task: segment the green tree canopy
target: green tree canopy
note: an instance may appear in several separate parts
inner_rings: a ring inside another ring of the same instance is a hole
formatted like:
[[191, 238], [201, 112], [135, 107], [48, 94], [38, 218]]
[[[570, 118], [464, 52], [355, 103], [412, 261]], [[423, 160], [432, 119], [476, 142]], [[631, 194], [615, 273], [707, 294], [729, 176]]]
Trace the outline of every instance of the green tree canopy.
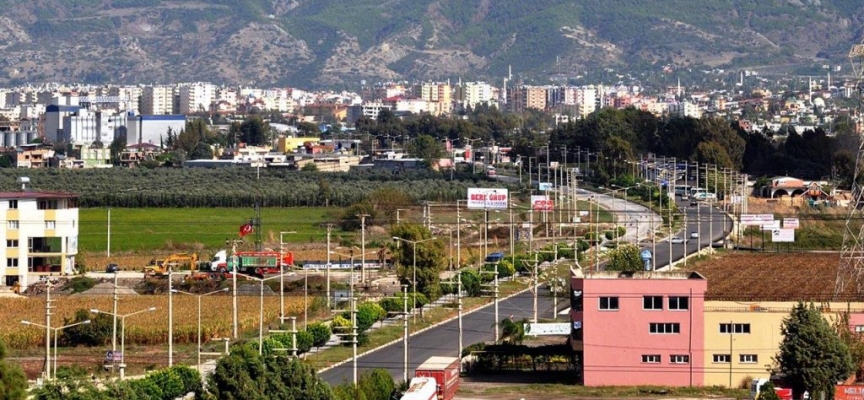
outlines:
[[639, 247], [631, 244], [623, 244], [614, 249], [609, 252], [609, 261], [606, 267], [606, 270], [628, 272], [632, 272], [641, 271], [643, 268], [643, 261], [642, 261]]
[[26, 398], [28, 385], [26, 377], [20, 366], [13, 364], [6, 360], [7, 352], [5, 344], [0, 340], [0, 399], [17, 400]]
[[[446, 261], [443, 242], [436, 240], [430, 240], [432, 236], [431, 232], [423, 226], [418, 224], [403, 223], [394, 227], [391, 231], [392, 236], [419, 243], [415, 244], [399, 240], [391, 251], [394, 261], [400, 266], [397, 272], [401, 282], [409, 285], [410, 290], [414, 291], [412, 283], [416, 271], [416, 277], [417, 291], [424, 294], [431, 300], [440, 297], [441, 290], [440, 285], [440, 272], [443, 268]], [[414, 270], [415, 263], [414, 253], [416, 245], [416, 270]]]
[[409, 154], [413, 157], [420, 158], [427, 161], [430, 165], [445, 156], [445, 151], [441, 143], [435, 138], [429, 135], [424, 134], [417, 137], [409, 144], [408, 149]]
[[800, 398], [805, 391], [809, 392], [812, 398], [818, 398], [820, 393], [825, 393], [826, 398], [831, 398], [834, 392], [833, 388], [836, 382], [846, 380], [855, 370], [849, 349], [812, 303], [808, 305], [799, 302], [793, 309], [789, 317], [784, 319], [781, 329], [783, 337], [778, 354], [775, 359], [780, 373], [784, 374], [790, 383], [795, 398]]

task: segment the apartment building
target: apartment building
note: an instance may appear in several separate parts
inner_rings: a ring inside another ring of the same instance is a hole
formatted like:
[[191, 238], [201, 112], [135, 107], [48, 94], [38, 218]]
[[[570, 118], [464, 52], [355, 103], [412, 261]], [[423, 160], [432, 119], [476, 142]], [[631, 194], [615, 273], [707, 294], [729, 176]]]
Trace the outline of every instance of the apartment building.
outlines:
[[179, 105], [175, 111], [175, 96], [176, 88], [172, 86], [148, 86], [143, 89], [140, 104], [140, 112], [144, 115], [166, 115], [177, 114], [179, 111]]
[[68, 193], [20, 191], [22, 192], [0, 192], [0, 213], [3, 217], [2, 225], [6, 228], [1, 230], [5, 246], [0, 249], [4, 263], [0, 263], [0, 274], [3, 278], [2, 283], [7, 286], [20, 285], [23, 290], [29, 285], [30, 274], [45, 275], [72, 274], [75, 269], [75, 257], [78, 251], [78, 227], [79, 213], [77, 203], [77, 195]]
[[571, 343], [580, 361], [585, 386], [637, 385], [702, 386], [704, 382], [704, 309], [703, 300], [707, 287], [707, 280], [697, 273], [683, 272], [638, 272], [630, 274], [610, 271], [593, 272], [585, 275], [581, 270], [572, 270], [571, 275], [571, 318], [573, 326]]
[[493, 88], [488, 83], [482, 82], [468, 82], [463, 84], [461, 90], [461, 104], [463, 108], [475, 108], [480, 105], [492, 105], [497, 102], [492, 100], [494, 100]]
[[184, 85], [179, 88], [179, 113], [186, 115], [198, 112], [205, 112], [209, 110], [212, 103], [216, 101], [216, 86], [208, 83], [192, 83], [194, 84]]
[[427, 102], [427, 112], [437, 116], [445, 114], [450, 114], [452, 111], [452, 86], [448, 83], [423, 83], [421, 86], [421, 98]]

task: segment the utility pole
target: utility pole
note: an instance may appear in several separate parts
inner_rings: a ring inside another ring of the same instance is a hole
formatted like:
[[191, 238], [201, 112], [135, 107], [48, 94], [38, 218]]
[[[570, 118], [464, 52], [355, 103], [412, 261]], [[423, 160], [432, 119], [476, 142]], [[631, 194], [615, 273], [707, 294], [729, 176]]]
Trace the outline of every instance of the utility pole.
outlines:
[[358, 214], [361, 220], [361, 280], [361, 284], [365, 284], [366, 280], [365, 267], [365, 254], [366, 256], [365, 247], [365, 219], [370, 215], [366, 214]]
[[407, 283], [402, 285], [403, 301], [403, 311], [402, 315], [403, 319], [403, 381], [408, 382], [408, 348], [409, 342], [408, 319], [408, 307], [407, 309], [408, 301], [408, 287]]
[[494, 302], [495, 324], [495, 339], [496, 343], [500, 338], [499, 331], [499, 284], [498, 278], [499, 274], [498, 267], [498, 263], [495, 264], [494, 279]]
[[[168, 272], [168, 294], [169, 300], [168, 309], [168, 348], [168, 366], [173, 367], [173, 292], [172, 284], [173, 276], [173, 266], [167, 263]], [[196, 265], [190, 265], [190, 269], [194, 271]]]
[[459, 201], [457, 198], [456, 202], [457, 222], [457, 231], [456, 233], [457, 237], [456, 242], [457, 254], [456, 256], [457, 264], [456, 268], [457, 270], [461, 268], [461, 217], [459, 205]]
[[462, 297], [462, 292], [461, 273], [457, 273], [457, 282], [458, 314], [458, 348], [457, 357], [461, 358], [461, 353], [463, 348], [463, 335], [462, 314], [463, 310]]
[[333, 225], [328, 223], [327, 228], [327, 249], [326, 272], [326, 285], [325, 289], [326, 295], [326, 304], [329, 311], [331, 308], [331, 298], [330, 283], [331, 261], [331, 233]]
[[112, 317], [113, 321], [112, 340], [112, 361], [111, 359], [112, 373], [114, 369], [115, 364], [113, 356], [116, 352], [117, 342], [117, 316], [119, 295], [118, 288], [118, 272], [114, 271], [113, 292], [113, 310]]
[[236, 340], [239, 336], [238, 327], [238, 307], [237, 288], [238, 260], [236, 254], [236, 247], [238, 242], [242, 242], [241, 240], [233, 239], [226, 239], [226, 244], [231, 244], [232, 254], [231, 258], [232, 264], [230, 271], [232, 278], [232, 316], [233, 314], [232, 323], [232, 338]]
[[53, 284], [48, 280], [46, 287], [46, 308], [45, 312], [46, 318], [45, 329], [46, 327], [45, 336], [45, 348], [46, 352], [45, 361], [45, 377], [46, 381], [51, 380], [51, 360], [50, 356], [51, 332], [51, 312], [52, 308], [50, 294]]
[[357, 357], [357, 325], [356, 316], [357, 312], [356, 305], [356, 297], [352, 296], [351, 301], [351, 314], [352, 336], [352, 352], [353, 374], [353, 386], [355, 391], [358, 390]]

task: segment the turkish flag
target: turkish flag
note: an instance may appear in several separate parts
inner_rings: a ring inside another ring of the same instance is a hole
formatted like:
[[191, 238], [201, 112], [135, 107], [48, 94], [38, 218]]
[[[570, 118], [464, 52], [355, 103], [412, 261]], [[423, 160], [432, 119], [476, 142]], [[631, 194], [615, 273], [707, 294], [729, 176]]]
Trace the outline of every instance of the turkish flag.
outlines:
[[253, 226], [251, 222], [240, 226], [239, 231], [239, 236], [245, 236], [253, 232]]

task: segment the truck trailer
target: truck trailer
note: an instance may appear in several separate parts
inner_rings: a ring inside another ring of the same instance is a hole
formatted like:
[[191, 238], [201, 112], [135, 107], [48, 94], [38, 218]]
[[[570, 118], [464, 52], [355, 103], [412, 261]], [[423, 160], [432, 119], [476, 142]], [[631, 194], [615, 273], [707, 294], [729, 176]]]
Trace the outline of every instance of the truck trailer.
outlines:
[[454, 357], [445, 357], [435, 356], [428, 359], [415, 370], [415, 378], [433, 378], [436, 383], [437, 398], [440, 400], [449, 400], [453, 399], [459, 386], [460, 381], [461, 359]]
[[401, 400], [438, 400], [437, 383], [434, 378], [412, 378], [409, 385], [408, 389], [400, 399]]

